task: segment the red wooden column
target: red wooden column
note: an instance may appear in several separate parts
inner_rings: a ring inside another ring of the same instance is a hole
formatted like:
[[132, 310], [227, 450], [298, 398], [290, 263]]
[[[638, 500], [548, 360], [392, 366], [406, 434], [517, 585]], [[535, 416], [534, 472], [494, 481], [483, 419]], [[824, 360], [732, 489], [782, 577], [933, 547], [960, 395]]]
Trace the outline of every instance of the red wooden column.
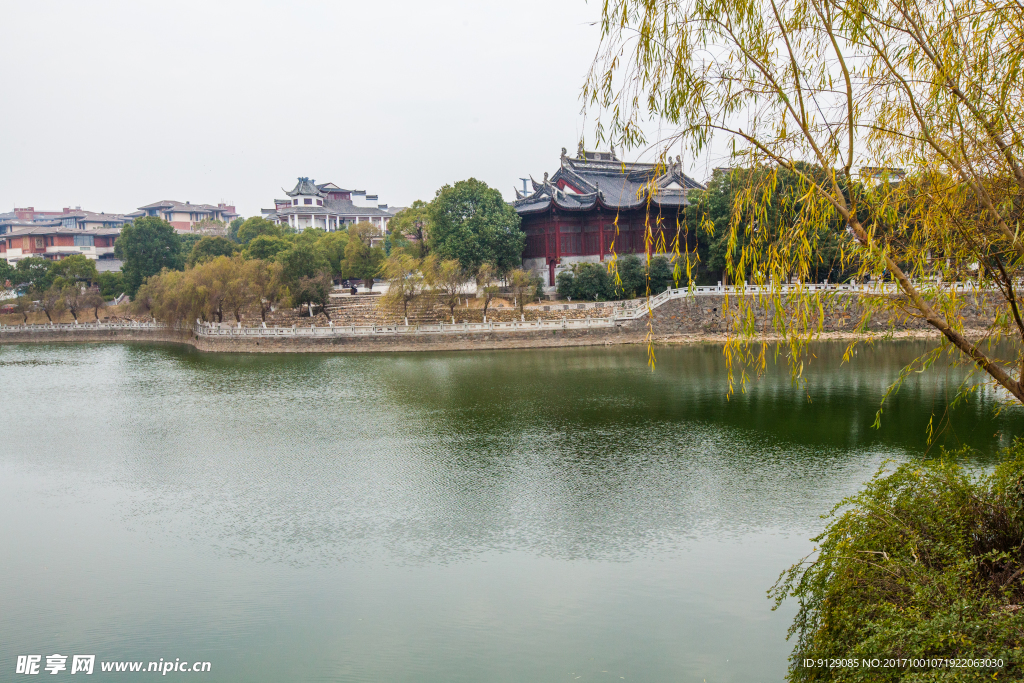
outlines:
[[562, 222], [560, 218], [553, 221], [555, 233], [555, 259], [561, 259], [561, 232]]

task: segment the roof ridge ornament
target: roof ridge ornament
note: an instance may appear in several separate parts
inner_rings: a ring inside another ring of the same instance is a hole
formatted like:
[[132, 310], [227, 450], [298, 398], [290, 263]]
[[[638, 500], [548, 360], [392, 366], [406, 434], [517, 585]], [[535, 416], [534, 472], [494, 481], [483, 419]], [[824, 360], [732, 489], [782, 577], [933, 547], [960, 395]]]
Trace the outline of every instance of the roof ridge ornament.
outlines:
[[586, 159], [586, 155], [584, 147], [584, 143], [581, 139], [578, 144], [577, 155], [577, 159]]

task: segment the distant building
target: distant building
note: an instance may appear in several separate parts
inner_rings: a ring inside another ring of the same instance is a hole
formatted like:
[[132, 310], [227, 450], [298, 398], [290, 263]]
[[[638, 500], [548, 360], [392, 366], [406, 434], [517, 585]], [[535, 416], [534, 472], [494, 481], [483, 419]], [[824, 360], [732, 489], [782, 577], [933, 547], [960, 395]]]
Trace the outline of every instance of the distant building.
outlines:
[[898, 184], [905, 180], [907, 174], [905, 170], [901, 168], [891, 167], [866, 167], [859, 167], [859, 176], [864, 184], [870, 187], [876, 186], [881, 183]]
[[645, 241], [646, 226], [650, 224], [655, 239], [649, 250], [656, 253], [662, 238], [667, 251], [676, 237], [677, 221], [681, 224], [690, 189], [702, 190], [703, 185], [683, 174], [680, 159], [667, 165], [622, 162], [611, 152], [587, 152], [581, 146], [575, 158], [569, 158], [563, 147], [559, 169], [549, 178], [546, 172], [541, 183], [531, 180], [533, 193], [517, 191], [513, 205], [522, 220], [521, 229], [527, 234], [523, 265], [545, 277], [549, 286], [554, 286], [557, 272], [576, 262], [601, 262], [614, 250], [615, 254], [644, 253], [648, 247]]
[[18, 227], [0, 236], [0, 258], [4, 258], [11, 265], [24, 258], [37, 257], [58, 260], [74, 254], [82, 254], [93, 260], [103, 260], [114, 259], [114, 243], [121, 228], [103, 228], [87, 230], [63, 227], [59, 225], [30, 225]]
[[265, 218], [281, 225], [287, 225], [295, 229], [316, 228], [333, 231], [358, 222], [368, 222], [378, 227], [382, 235], [390, 220], [400, 207], [388, 208], [387, 204], [379, 203], [378, 196], [359, 190], [346, 190], [332, 183], [317, 184], [310, 178], [300, 177], [292, 191], [282, 190], [289, 198], [274, 200], [275, 208], [260, 210]]
[[193, 232], [197, 223], [213, 220], [229, 223], [239, 216], [234, 207], [220, 202], [218, 205], [194, 204], [172, 200], [165, 200], [140, 207], [138, 211], [126, 215], [130, 220], [138, 217], [149, 216], [158, 217], [169, 223], [177, 230], [181, 232]]
[[59, 226], [70, 229], [81, 230], [92, 230], [106, 228], [120, 228], [131, 219], [122, 214], [108, 214], [81, 210], [80, 207], [72, 208], [66, 207], [60, 211], [36, 211], [34, 207], [16, 208], [10, 213], [0, 213], [0, 236], [16, 229], [31, 227], [50, 227]]

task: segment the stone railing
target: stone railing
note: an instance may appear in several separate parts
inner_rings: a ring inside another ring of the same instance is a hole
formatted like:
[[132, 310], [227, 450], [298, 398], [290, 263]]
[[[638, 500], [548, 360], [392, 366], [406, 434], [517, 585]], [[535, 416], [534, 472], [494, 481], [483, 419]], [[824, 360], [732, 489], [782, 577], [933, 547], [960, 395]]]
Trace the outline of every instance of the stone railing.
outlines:
[[443, 323], [400, 325], [393, 324], [306, 326], [295, 325], [291, 326], [238, 327], [212, 323], [197, 323], [194, 329], [197, 336], [250, 338], [309, 337], [321, 337], [342, 336], [363, 337], [381, 335], [459, 334], [497, 332], [529, 332], [549, 330], [574, 330], [615, 327], [618, 319], [610, 317], [597, 318], [525, 321], [474, 323]]
[[[460, 323], [335, 325], [331, 323], [327, 326], [307, 325], [244, 327], [221, 323], [196, 322], [191, 331], [198, 337], [237, 338], [336, 337], [371, 337], [381, 335], [413, 336], [431, 334], [455, 334], [501, 332], [532, 332], [550, 330], [582, 330], [596, 328], [613, 328], [644, 317], [652, 310], [672, 300], [696, 296], [755, 295], [769, 292], [757, 286], [707, 286], [669, 289], [648, 299], [637, 299], [620, 302], [582, 302], [545, 306], [543, 310], [591, 310], [599, 315], [585, 318], [504, 322]], [[177, 329], [184, 333], [188, 329], [179, 325], [172, 328], [161, 322], [128, 322], [54, 323], [19, 325], [0, 325], [0, 331], [23, 333], [82, 332], [102, 330], [160, 330]], [[896, 294], [901, 291], [896, 283], [878, 283], [867, 285], [845, 284], [816, 284], [782, 285], [781, 294], [826, 292], [860, 294]], [[949, 292], [980, 293], [979, 289], [968, 282], [944, 286]]]
[[[623, 302], [619, 308], [613, 315], [617, 320], [634, 320], [644, 316], [651, 310], [671, 300], [695, 296], [755, 296], [761, 294], [775, 294], [770, 288], [764, 288], [754, 285], [720, 286], [697, 286], [690, 288], [671, 288], [648, 299], [635, 299]], [[817, 293], [840, 293], [882, 295], [895, 295], [903, 292], [897, 283], [851, 284], [824, 284], [788, 284], [780, 286], [779, 291], [782, 295]], [[947, 291], [959, 293], [980, 293], [984, 291], [972, 283], [955, 283], [951, 285], [942, 285]], [[920, 286], [924, 283], [914, 283]]]
[[85, 323], [52, 323], [5, 325], [0, 322], [0, 330], [9, 331], [42, 332], [65, 331], [85, 331], [108, 330], [137, 329], [167, 329], [168, 325], [158, 322], [96, 322]]

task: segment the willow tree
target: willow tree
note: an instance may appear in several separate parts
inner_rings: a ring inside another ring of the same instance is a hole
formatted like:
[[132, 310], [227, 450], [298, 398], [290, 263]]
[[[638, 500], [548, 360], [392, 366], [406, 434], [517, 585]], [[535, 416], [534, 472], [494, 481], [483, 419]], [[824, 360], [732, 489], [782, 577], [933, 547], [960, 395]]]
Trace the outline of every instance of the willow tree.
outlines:
[[[630, 148], [651, 146], [665, 163], [674, 149], [696, 158], [726, 149], [732, 167], [759, 172], [738, 174], [744, 184], [735, 195], [729, 225], [726, 265], [731, 281], [761, 285], [759, 296], [735, 298], [734, 333], [726, 352], [749, 367], [764, 368], [766, 346], [756, 346], [755, 307], [772, 312], [767, 329], [786, 340], [795, 369], [823, 325], [830, 294], [786, 282], [804, 283], [815, 266], [816, 247], [824, 238], [836, 241], [840, 269], [858, 284], [873, 283], [858, 298], [864, 320], [876, 316], [893, 324], [914, 317], [941, 332], [944, 342], [915, 362], [918, 368], [933, 363], [945, 352], [955, 360], [976, 366], [1019, 401], [1024, 401], [1024, 327], [1019, 300], [1024, 258], [1024, 235], [1020, 234], [1024, 197], [1022, 57], [1024, 50], [1024, 8], [1015, 2], [979, 0], [763, 0], [606, 0], [601, 14], [602, 44], [584, 90], [585, 100], [600, 112], [596, 129], [601, 139]], [[978, 298], [996, 316], [980, 334], [965, 328], [966, 308]], [[787, 211], [768, 213], [782, 171], [796, 189]], [[653, 119], [675, 132], [655, 140], [643, 133]], [[692, 269], [695, 253], [676, 253], [677, 263]], [[698, 207], [694, 230], [710, 230]]]

